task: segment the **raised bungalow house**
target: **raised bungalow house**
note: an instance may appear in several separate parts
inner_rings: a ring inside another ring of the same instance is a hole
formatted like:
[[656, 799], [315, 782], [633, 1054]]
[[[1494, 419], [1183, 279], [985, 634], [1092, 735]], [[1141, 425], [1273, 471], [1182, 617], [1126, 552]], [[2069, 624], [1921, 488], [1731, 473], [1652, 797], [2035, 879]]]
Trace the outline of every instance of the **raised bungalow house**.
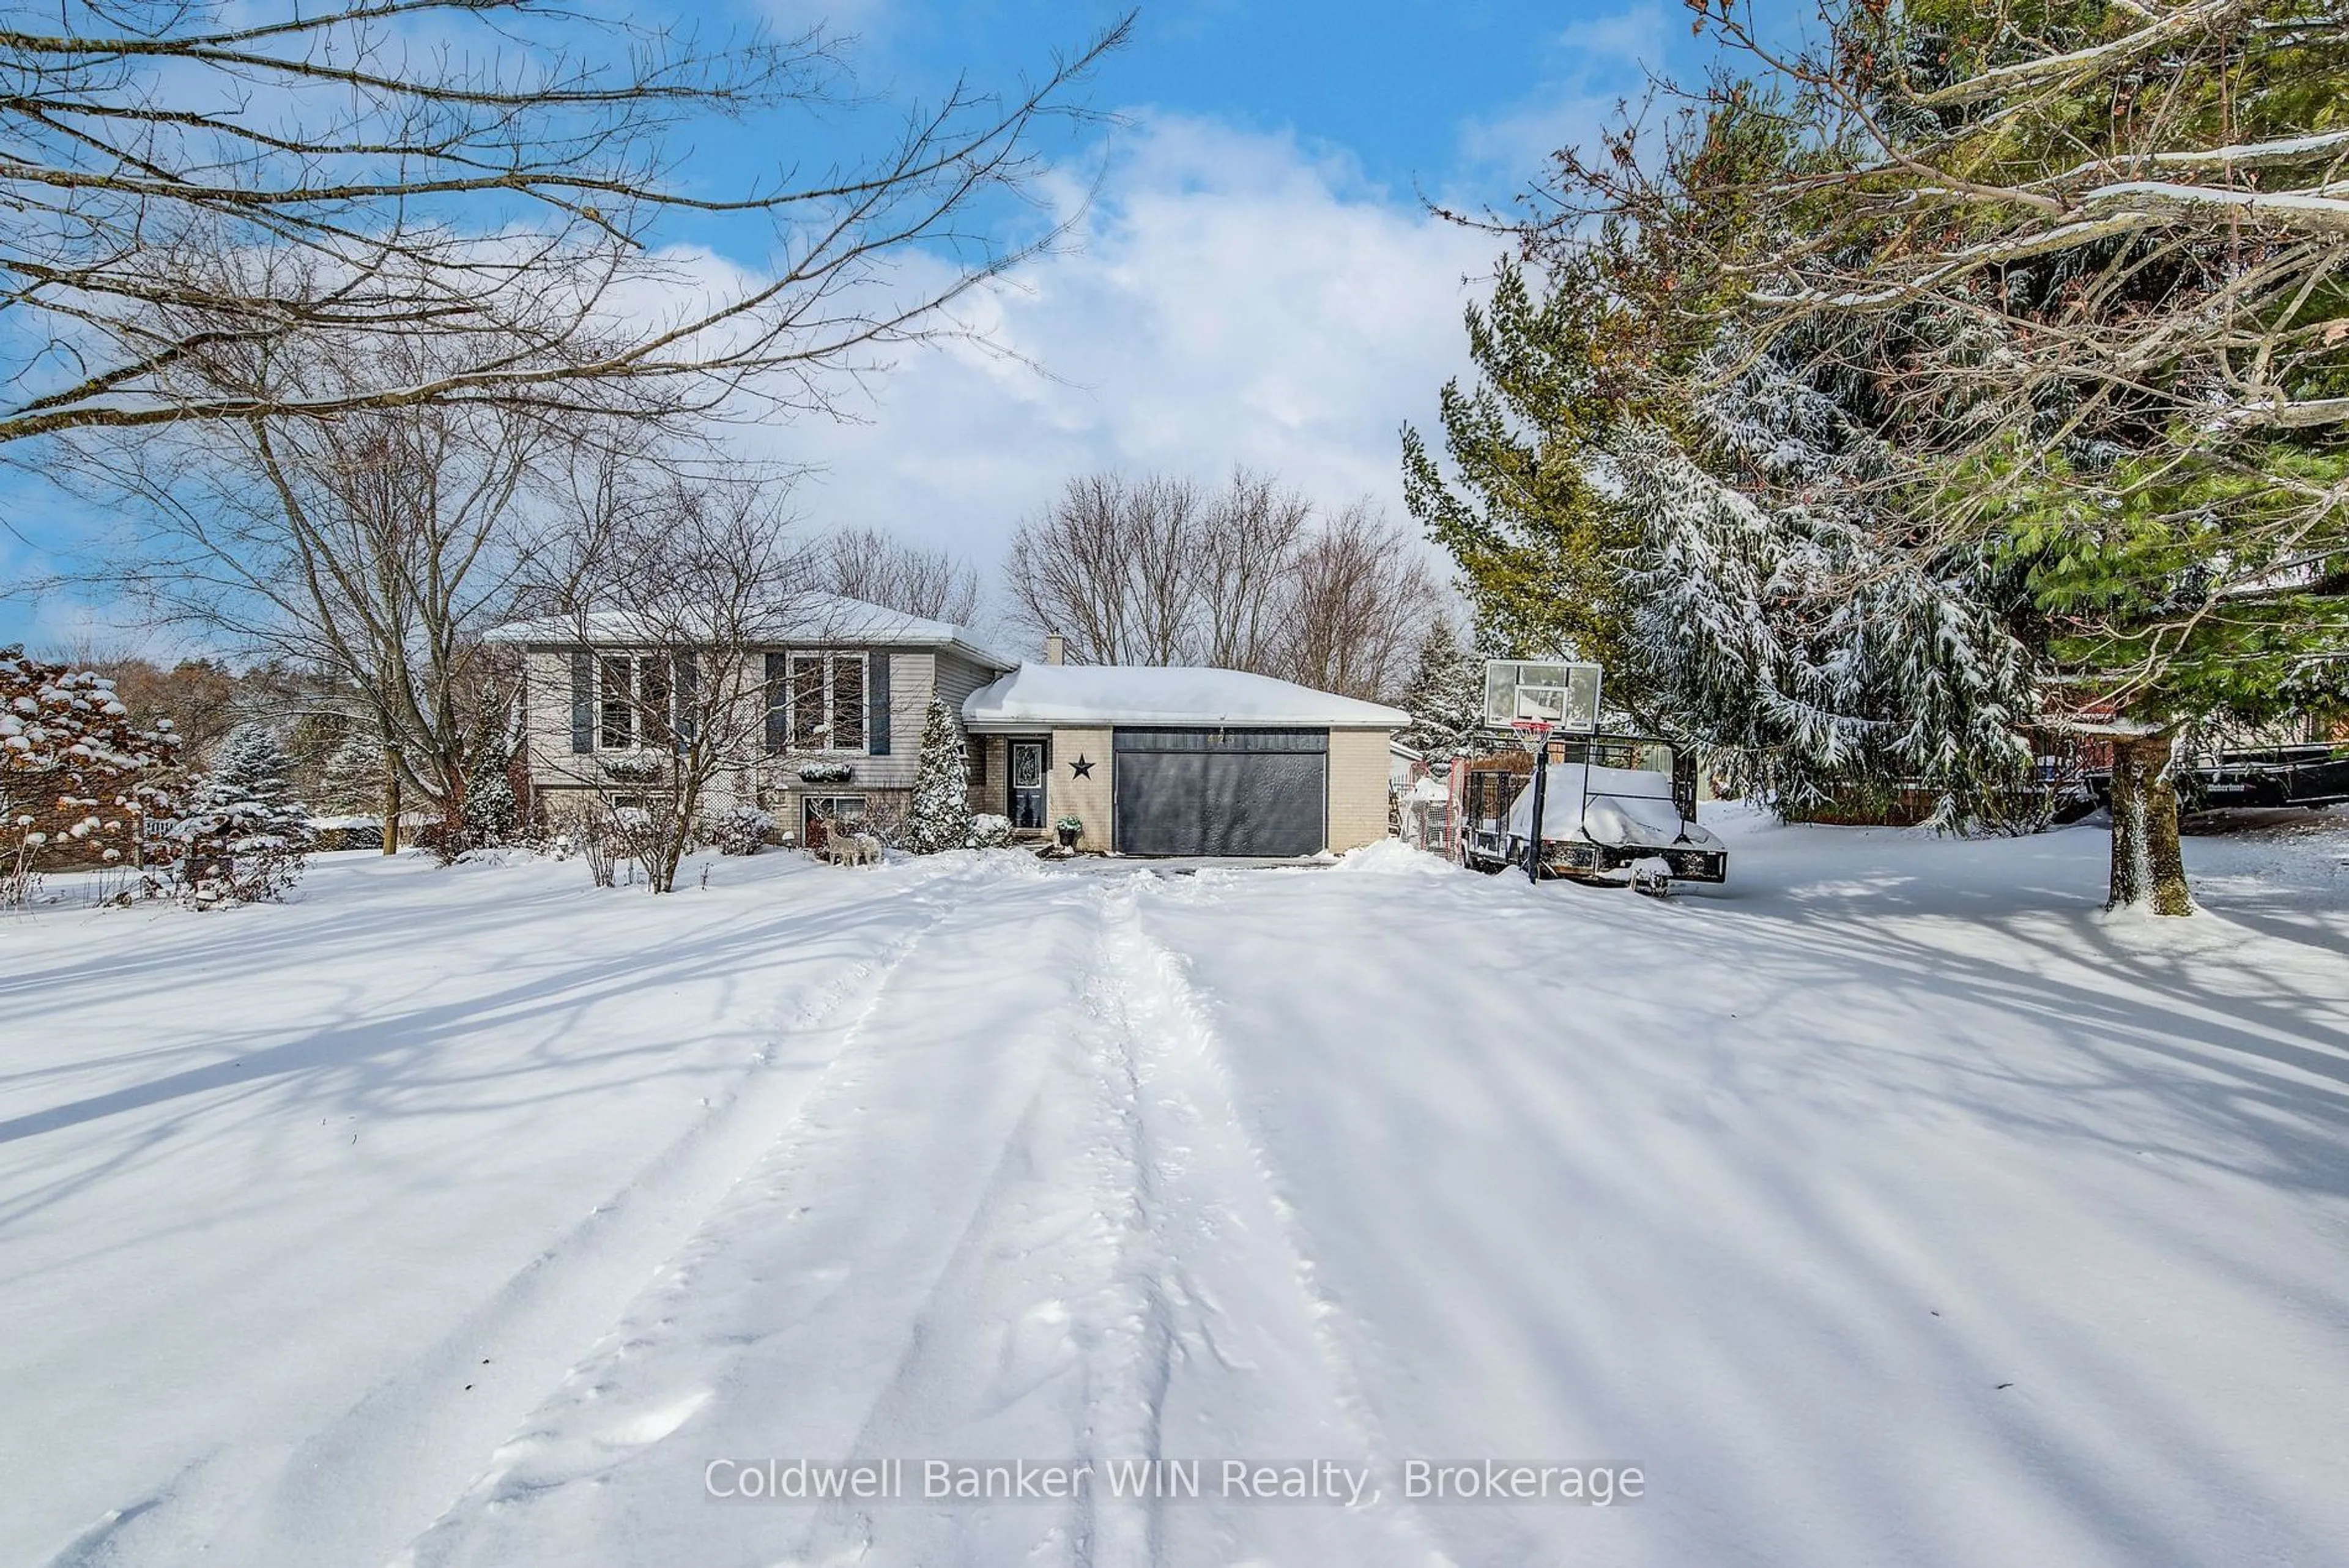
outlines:
[[[1081, 847], [1137, 855], [1299, 856], [1352, 848], [1386, 836], [1388, 745], [1404, 713], [1260, 676], [1218, 670], [1062, 666], [1055, 637], [1044, 663], [1021, 663], [985, 649], [962, 628], [836, 597], [809, 597], [780, 618], [774, 645], [751, 650], [767, 700], [762, 753], [728, 782], [709, 809], [747, 802], [769, 810], [797, 843], [820, 843], [832, 827], [908, 807], [927, 709], [934, 693], [958, 708], [969, 736], [971, 809], [1008, 817], [1019, 836], [1044, 838], [1064, 816], [1081, 820]], [[533, 795], [559, 815], [564, 792], [616, 791], [616, 771], [647, 750], [636, 730], [646, 657], [629, 646], [622, 620], [594, 616], [508, 625], [492, 635], [523, 649], [526, 754]]]

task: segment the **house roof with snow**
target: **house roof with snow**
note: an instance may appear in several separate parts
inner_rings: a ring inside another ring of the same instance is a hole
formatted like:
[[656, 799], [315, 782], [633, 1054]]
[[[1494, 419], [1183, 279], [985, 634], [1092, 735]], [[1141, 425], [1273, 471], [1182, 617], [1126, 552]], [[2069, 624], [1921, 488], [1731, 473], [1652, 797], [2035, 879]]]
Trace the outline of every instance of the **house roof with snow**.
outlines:
[[[1019, 661], [981, 646], [966, 628], [837, 595], [809, 593], [794, 595], [772, 607], [764, 624], [757, 628], [756, 641], [781, 646], [852, 646], [950, 649], [977, 663], [997, 670], [1012, 670]], [[599, 607], [571, 615], [549, 616], [503, 624], [485, 633], [486, 640], [534, 647], [637, 647], [673, 640], [678, 634], [650, 617], [619, 608]]]
[[1408, 723], [1408, 714], [1391, 707], [1336, 695], [1271, 677], [1220, 669], [1190, 667], [1081, 666], [1024, 663], [1011, 673], [973, 692], [962, 705], [967, 726], [980, 732], [1052, 726], [1263, 726], [1392, 730]]

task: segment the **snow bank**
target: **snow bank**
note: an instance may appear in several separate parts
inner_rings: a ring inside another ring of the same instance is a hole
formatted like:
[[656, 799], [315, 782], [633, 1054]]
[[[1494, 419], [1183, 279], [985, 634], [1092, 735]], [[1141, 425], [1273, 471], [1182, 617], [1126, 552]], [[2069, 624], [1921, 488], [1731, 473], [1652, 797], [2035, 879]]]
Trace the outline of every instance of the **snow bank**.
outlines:
[[1408, 846], [1398, 839], [1388, 838], [1352, 850], [1335, 860], [1334, 871], [1380, 876], [1441, 877], [1460, 869], [1439, 856]]

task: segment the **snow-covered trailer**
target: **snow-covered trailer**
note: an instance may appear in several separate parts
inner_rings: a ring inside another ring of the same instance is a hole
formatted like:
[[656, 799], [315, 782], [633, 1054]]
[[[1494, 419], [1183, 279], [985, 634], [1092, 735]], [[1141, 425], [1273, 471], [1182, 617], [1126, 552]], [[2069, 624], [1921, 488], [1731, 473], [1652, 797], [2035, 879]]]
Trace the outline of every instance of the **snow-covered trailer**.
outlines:
[[[1696, 822], [1694, 763], [1667, 742], [1642, 736], [1602, 735], [1550, 741], [1542, 812], [1542, 867], [1545, 874], [1590, 880], [1628, 881], [1640, 862], [1661, 860], [1671, 880], [1719, 883], [1726, 880], [1727, 850], [1719, 838]], [[1525, 752], [1478, 759], [1455, 765], [1454, 812], [1463, 864], [1493, 872], [1525, 865], [1533, 833], [1535, 753]]]

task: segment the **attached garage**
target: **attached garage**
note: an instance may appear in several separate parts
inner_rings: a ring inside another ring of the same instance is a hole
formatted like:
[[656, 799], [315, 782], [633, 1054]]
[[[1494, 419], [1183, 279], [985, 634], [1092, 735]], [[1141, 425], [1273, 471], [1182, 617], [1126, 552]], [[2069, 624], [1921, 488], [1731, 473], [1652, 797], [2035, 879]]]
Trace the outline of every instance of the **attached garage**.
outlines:
[[1080, 823], [1081, 847], [1135, 856], [1291, 858], [1356, 847], [1388, 834], [1388, 745], [1407, 716], [1395, 710], [1261, 676], [1213, 669], [1029, 665], [971, 694], [963, 706], [965, 724], [982, 752], [981, 775], [1003, 781], [1003, 800], [979, 803], [1023, 829], [1045, 835], [1065, 820]]
[[1318, 853], [1326, 844], [1328, 732], [1309, 729], [1168, 729], [1126, 727], [1114, 730], [1114, 843], [1122, 853], [1150, 856], [1299, 857]]

